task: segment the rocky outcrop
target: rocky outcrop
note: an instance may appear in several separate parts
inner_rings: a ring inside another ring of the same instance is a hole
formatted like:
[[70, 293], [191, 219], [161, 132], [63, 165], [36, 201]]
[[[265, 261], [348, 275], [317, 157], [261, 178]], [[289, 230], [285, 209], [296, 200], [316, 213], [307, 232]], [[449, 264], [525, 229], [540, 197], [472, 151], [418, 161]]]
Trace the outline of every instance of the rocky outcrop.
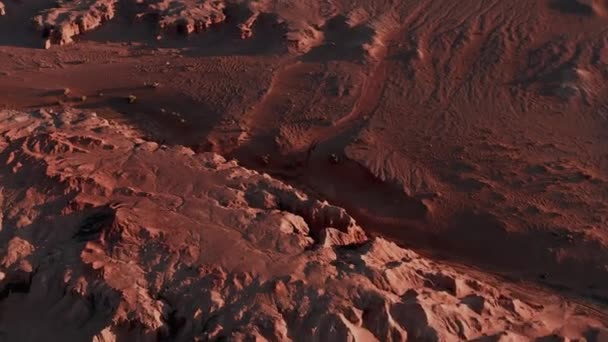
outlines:
[[[337, 13], [337, 8], [335, 4], [320, 5], [314, 1], [288, 4], [277, 1], [252, 1], [170, 0], [140, 0], [132, 8], [132, 14], [139, 18], [147, 18], [157, 24], [159, 40], [165, 34], [175, 33], [185, 35], [200, 33], [225, 22], [229, 7], [235, 12], [244, 13], [232, 23], [239, 30], [242, 40], [255, 36], [255, 26], [262, 16], [273, 25], [272, 31], [278, 30], [284, 50], [297, 54], [311, 53], [316, 48], [332, 50], [340, 49], [350, 58], [364, 58], [381, 59], [386, 49], [384, 42], [394, 29], [394, 19], [388, 14], [376, 17], [370, 15], [362, 9], [352, 11], [344, 25], [337, 30], [332, 26], [332, 22], [344, 20], [343, 16]], [[46, 9], [33, 18], [34, 25], [44, 38], [44, 47], [49, 48], [53, 45], [64, 45], [72, 42], [76, 36], [97, 28], [113, 18], [117, 10], [117, 0], [75, 0], [73, 1], [59, 1], [56, 7]]]
[[198, 0], [178, 1], [162, 0], [164, 1], [150, 1], [147, 14], [152, 14], [158, 18], [158, 24], [161, 30], [169, 30], [184, 34], [198, 33], [207, 29], [211, 26], [223, 22], [226, 18], [224, 11], [226, 4], [224, 1], [202, 1]]
[[267, 175], [244, 168], [213, 153], [196, 153], [183, 146], [168, 147], [143, 139], [129, 127], [113, 123], [89, 113], [40, 111], [31, 113], [5, 111], [0, 114], [0, 202], [2, 229], [0, 236], [0, 329], [7, 340], [37, 340], [51, 337], [57, 340], [201, 340], [258, 338], [268, 340], [408, 340], [451, 341], [484, 338], [497, 341], [503, 338], [524, 339], [556, 335], [570, 338], [599, 335], [603, 330], [601, 316], [555, 297], [528, 297], [493, 285], [491, 278], [471, 277], [447, 265], [436, 263], [381, 238], [370, 238], [343, 209], [315, 199]]
[[33, 19], [34, 24], [37, 29], [42, 32], [45, 42], [45, 47], [48, 48], [52, 45], [64, 45], [72, 42], [74, 37], [96, 28], [114, 17], [117, 0], [79, 0], [75, 1], [58, 1], [56, 7], [45, 10]]

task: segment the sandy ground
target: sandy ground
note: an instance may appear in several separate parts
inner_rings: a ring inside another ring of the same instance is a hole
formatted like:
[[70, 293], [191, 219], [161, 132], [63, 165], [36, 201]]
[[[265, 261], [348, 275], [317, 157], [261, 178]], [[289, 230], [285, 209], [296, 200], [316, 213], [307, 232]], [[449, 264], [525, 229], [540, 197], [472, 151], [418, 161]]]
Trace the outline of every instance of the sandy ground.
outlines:
[[[600, 317], [608, 298], [608, 212], [608, 89], [608, 52], [606, 3], [601, 1], [439, 1], [247, 1], [243, 2], [179, 1], [86, 1], [25, 3], [6, 0], [0, 26], [0, 41], [0, 108], [28, 113], [42, 109], [59, 113], [92, 113], [126, 127], [131, 135], [175, 149], [185, 148], [196, 154], [215, 153], [299, 189], [309, 197], [344, 209], [371, 241], [391, 241], [424, 259], [449, 264], [459, 275], [477, 278], [499, 290], [513, 286], [524, 288], [512, 298], [541, 290], [596, 309], [585, 317]], [[445, 339], [469, 339], [510, 329], [498, 324], [494, 328], [478, 327], [470, 335], [451, 335]], [[7, 247], [17, 229], [6, 223], [1, 243]], [[369, 326], [346, 319], [381, 340], [388, 338]], [[537, 327], [529, 331], [517, 330], [522, 336], [537, 337], [549, 332]], [[59, 205], [46, 213], [50, 220], [60, 220], [64, 212]], [[195, 182], [191, 173], [179, 177], [183, 183]], [[15, 187], [7, 177], [0, 184], [3, 189]], [[189, 218], [202, 225], [215, 219]], [[300, 331], [287, 318], [287, 331]], [[37, 248], [45, 243], [21, 237]], [[41, 186], [20, 182], [21, 190]], [[565, 299], [554, 299], [553, 305], [565, 305]], [[183, 339], [202, 335], [183, 332]], [[517, 285], [492, 283], [495, 278]], [[441, 335], [450, 329], [433, 326]], [[397, 325], [409, 334], [412, 326]], [[228, 182], [215, 177], [212, 184]], [[220, 261], [205, 261], [223, 267]]]

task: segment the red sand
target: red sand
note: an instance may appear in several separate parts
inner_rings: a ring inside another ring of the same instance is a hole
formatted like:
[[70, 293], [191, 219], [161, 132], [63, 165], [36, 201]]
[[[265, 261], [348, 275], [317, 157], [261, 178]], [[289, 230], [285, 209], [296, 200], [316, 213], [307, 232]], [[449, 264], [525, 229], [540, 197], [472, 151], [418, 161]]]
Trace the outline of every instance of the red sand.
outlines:
[[[0, 10], [0, 50], [1, 161], [0, 186], [2, 217], [0, 331], [10, 340], [38, 340], [43, 336], [105, 340], [134, 338], [179, 340], [232, 338], [347, 340], [469, 340], [486, 336], [491, 340], [524, 340], [553, 335], [602, 341], [608, 276], [608, 24], [605, 0], [421, 1], [152, 1], [84, 0], [28, 3], [6, 0]], [[102, 223], [86, 223], [91, 214]]]

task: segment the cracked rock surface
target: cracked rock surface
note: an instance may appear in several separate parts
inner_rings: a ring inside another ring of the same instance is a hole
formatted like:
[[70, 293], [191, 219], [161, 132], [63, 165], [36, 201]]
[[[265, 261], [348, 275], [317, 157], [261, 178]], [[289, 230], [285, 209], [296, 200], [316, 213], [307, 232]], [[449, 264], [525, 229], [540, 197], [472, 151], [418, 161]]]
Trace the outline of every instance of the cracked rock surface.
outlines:
[[20, 112], [7, 110], [0, 112], [0, 246], [0, 335], [5, 341], [70, 340], [121, 341], [251, 339], [275, 341], [295, 340], [420, 341], [520, 341], [538, 338], [585, 338], [599, 341], [606, 337], [602, 314], [552, 295], [540, 296], [534, 291], [497, 286], [496, 280], [430, 260], [381, 238], [369, 237], [343, 209], [315, 199], [267, 175], [252, 171], [213, 153], [197, 153], [183, 146], [165, 146], [143, 139], [134, 129], [79, 110]]

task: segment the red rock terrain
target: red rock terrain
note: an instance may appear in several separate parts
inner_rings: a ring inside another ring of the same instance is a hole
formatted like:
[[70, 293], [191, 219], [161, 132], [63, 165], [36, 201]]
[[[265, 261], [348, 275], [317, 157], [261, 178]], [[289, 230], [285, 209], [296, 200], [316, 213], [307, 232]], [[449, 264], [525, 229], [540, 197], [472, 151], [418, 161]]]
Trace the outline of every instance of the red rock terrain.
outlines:
[[2, 111], [2, 183], [3, 235], [1, 329], [4, 340], [38, 340], [50, 335], [59, 340], [137, 340], [250, 339], [286, 340], [303, 338], [321, 340], [468, 340], [487, 335], [490, 340], [558, 336], [597, 338], [604, 324], [593, 310], [552, 297], [537, 298], [427, 259], [382, 238], [369, 238], [344, 209], [314, 199], [268, 175], [249, 170], [214, 153], [196, 153], [187, 147], [169, 147], [140, 138], [130, 127], [110, 123], [93, 113], [40, 111], [29, 113]]
[[0, 122], [1, 266], [0, 335], [5, 340], [149, 340], [373, 340], [450, 341], [605, 340], [608, 269], [608, 22], [606, 1], [575, 0], [449, 1], [308, 1], [88, 0], [23, 2], [7, 0], [0, 7], [0, 36]]

